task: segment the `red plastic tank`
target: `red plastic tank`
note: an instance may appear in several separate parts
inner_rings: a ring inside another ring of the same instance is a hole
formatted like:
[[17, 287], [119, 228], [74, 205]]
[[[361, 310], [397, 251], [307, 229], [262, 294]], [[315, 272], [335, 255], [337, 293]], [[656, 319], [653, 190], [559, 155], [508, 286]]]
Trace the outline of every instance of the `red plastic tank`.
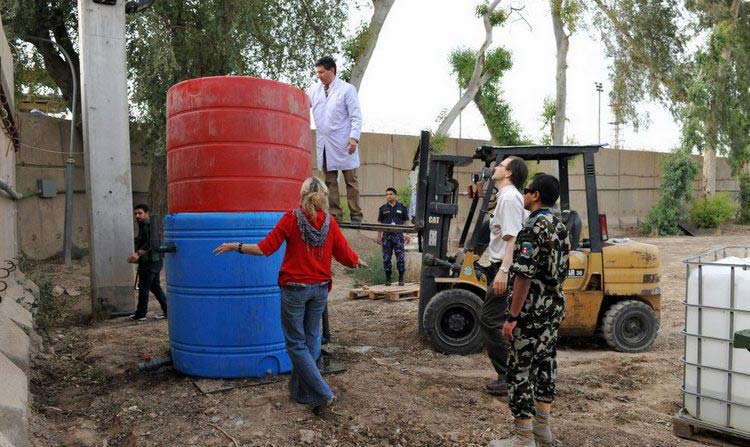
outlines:
[[283, 211], [294, 208], [298, 202], [301, 183], [312, 174], [311, 159], [312, 137], [310, 126], [309, 102], [304, 91], [287, 84], [258, 78], [237, 76], [224, 76], [194, 79], [182, 82], [170, 88], [167, 95], [167, 157], [168, 205], [170, 213], [199, 212], [230, 212]]

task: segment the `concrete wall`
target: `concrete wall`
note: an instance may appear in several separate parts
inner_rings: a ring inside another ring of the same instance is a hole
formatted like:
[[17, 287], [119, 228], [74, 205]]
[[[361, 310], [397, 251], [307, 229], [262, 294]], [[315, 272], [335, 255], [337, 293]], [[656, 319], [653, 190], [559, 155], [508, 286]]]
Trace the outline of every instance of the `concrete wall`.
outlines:
[[[661, 180], [660, 164], [667, 153], [603, 149], [596, 155], [597, 181], [600, 213], [607, 214], [609, 227], [632, 228], [638, 225], [658, 198], [658, 190]], [[376, 221], [378, 207], [384, 203], [384, 189], [389, 186], [400, 188], [407, 185], [409, 171], [418, 142], [418, 137], [410, 136], [375, 134], [363, 134], [361, 144], [361, 166], [359, 175], [363, 207], [366, 221]], [[582, 158], [572, 160], [570, 168], [571, 207], [580, 213], [585, 225], [586, 208]], [[471, 166], [456, 169], [456, 177], [463, 191], [459, 200], [459, 213], [452, 237], [457, 237], [471, 202], [466, 196], [465, 187], [470, 183], [471, 173], [480, 172], [483, 165], [476, 160]], [[732, 179], [730, 167], [725, 158], [718, 158], [717, 163], [717, 192], [727, 191], [735, 195], [740, 191], [738, 182]], [[470, 156], [484, 141], [449, 139], [445, 154]], [[551, 172], [552, 162], [528, 162], [530, 173]], [[343, 199], [345, 189], [342, 178], [340, 178], [340, 189]], [[696, 179], [694, 189], [696, 194], [700, 188], [700, 180]], [[700, 164], [703, 157], [695, 156]]]
[[[18, 190], [25, 196], [18, 204], [20, 244], [21, 253], [32, 259], [45, 259], [61, 253], [63, 246], [64, 214], [65, 201], [64, 190], [64, 162], [68, 155], [70, 121], [43, 116], [20, 113], [22, 149], [18, 154], [17, 163]], [[89, 233], [88, 201], [85, 195], [85, 181], [81, 141], [77, 136], [74, 151], [75, 167], [73, 217], [73, 238], [74, 254], [76, 248], [88, 248]], [[132, 135], [132, 148], [131, 154], [134, 201], [142, 201], [147, 199], [150, 173], [146, 160], [141, 151], [139, 135]], [[53, 180], [57, 184], [58, 195], [53, 198], [40, 198], [38, 184], [39, 179]]]
[[[63, 243], [64, 201], [63, 163], [67, 149], [69, 122], [48, 117], [19, 114], [22, 127], [22, 151], [18, 153], [17, 168], [19, 191], [30, 196], [20, 201], [18, 214], [21, 252], [32, 259], [48, 258], [61, 252]], [[607, 214], [610, 227], [635, 227], [657, 199], [657, 189], [660, 183], [660, 165], [665, 153], [603, 149], [596, 156], [600, 212]], [[418, 142], [418, 136], [409, 136], [366, 133], [362, 135], [361, 150], [360, 186], [365, 220], [374, 222], [379, 207], [384, 201], [384, 189], [389, 186], [400, 188], [407, 185], [409, 172]], [[75, 150], [76, 170], [74, 216], [74, 246], [81, 248], [88, 247], [88, 212], [85, 195], [80, 140]], [[150, 173], [137, 132], [131, 132], [131, 150], [134, 203], [147, 201]], [[583, 187], [582, 160], [573, 160], [571, 168], [571, 206], [585, 216], [585, 195]], [[717, 190], [737, 193], [738, 183], [731, 179], [730, 169], [725, 159], [718, 159]], [[483, 141], [450, 139], [445, 154], [470, 155]], [[60, 194], [50, 200], [33, 195], [37, 190], [37, 179], [55, 179]], [[482, 166], [478, 161], [471, 166], [457, 169], [457, 179], [464, 189], [469, 182], [471, 173], [480, 171]], [[463, 222], [470, 202], [463, 191], [460, 201], [458, 223]], [[531, 172], [549, 172], [551, 165], [547, 163], [535, 164], [529, 163]], [[345, 198], [343, 178], [339, 188]], [[315, 167], [314, 150], [311, 156]], [[454, 231], [461, 231], [457, 224]], [[696, 181], [696, 192], [700, 184]]]
[[[27, 280], [14, 264], [6, 262], [17, 256], [19, 247], [17, 235], [17, 202], [10, 199], [4, 192], [0, 192], [0, 268], [0, 340], [0, 445], [19, 447], [26, 446], [28, 442], [28, 423], [30, 413], [28, 379], [33, 332], [32, 315], [30, 311], [34, 308], [34, 302], [38, 297], [39, 290], [33, 282]], [[5, 131], [0, 130], [0, 178], [18, 192], [18, 187], [15, 167], [16, 154]], [[3, 92], [13, 104], [13, 62], [7, 40], [0, 21], [0, 59], [5, 85], [1, 87], [12, 90]]]
[[[4, 192], [0, 192], [0, 263], [7, 259], [13, 258], [18, 254], [17, 231], [17, 203], [9, 198]], [[12, 147], [8, 134], [0, 129], [0, 179], [18, 191], [15, 166], [16, 160], [16, 154]], [[10, 91], [5, 93], [13, 102], [13, 63], [9, 46], [0, 22], [0, 61], [2, 65], [2, 71]]]

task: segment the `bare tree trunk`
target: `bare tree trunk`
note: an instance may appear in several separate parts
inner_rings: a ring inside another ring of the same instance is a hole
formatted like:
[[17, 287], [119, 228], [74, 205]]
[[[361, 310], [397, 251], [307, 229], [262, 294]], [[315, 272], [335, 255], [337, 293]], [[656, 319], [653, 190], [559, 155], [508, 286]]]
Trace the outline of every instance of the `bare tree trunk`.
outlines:
[[715, 194], [716, 182], [716, 151], [715, 147], [706, 147], [703, 155], [702, 174], [703, 178], [702, 187], [702, 192], [704, 196], [711, 197]]
[[497, 7], [501, 0], [493, 0], [488, 7], [483, 19], [485, 30], [485, 40], [477, 53], [477, 57], [472, 75], [462, 96], [449, 112], [440, 124], [436, 132], [439, 135], [447, 135], [450, 128], [463, 109], [472, 101], [478, 91], [489, 79], [488, 74], [482, 75], [483, 68], [485, 63], [485, 54], [492, 42], [492, 31], [493, 27], [490, 21], [490, 17]]
[[352, 68], [351, 75], [349, 83], [359, 90], [361, 84], [365, 73], [377, 43], [381, 31], [384, 25], [386, 19], [395, 0], [373, 0], [374, 11], [367, 32], [367, 43], [363, 51], [357, 57]]
[[556, 56], [556, 85], [555, 114], [554, 123], [552, 127], [552, 140], [553, 144], [558, 145], [564, 144], [566, 117], [567, 80], [566, 76], [567, 64], [567, 58], [569, 47], [569, 37], [565, 32], [561, 16], [562, 0], [550, 0], [550, 6], [557, 51]]

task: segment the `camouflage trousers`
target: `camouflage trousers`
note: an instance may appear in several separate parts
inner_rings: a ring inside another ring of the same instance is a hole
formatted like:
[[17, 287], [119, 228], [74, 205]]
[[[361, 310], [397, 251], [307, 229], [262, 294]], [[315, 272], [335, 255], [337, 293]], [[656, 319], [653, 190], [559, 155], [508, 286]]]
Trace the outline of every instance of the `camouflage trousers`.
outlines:
[[535, 414], [535, 408], [534, 401], [552, 403], [555, 396], [555, 384], [557, 372], [556, 349], [559, 328], [565, 313], [564, 303], [560, 304], [552, 304], [544, 316], [535, 317], [529, 316], [519, 321], [518, 325], [514, 330], [508, 354], [508, 374], [507, 379], [509, 386], [509, 406], [515, 418], [533, 418]]
[[392, 257], [394, 252], [395, 252], [397, 263], [397, 269], [400, 275], [406, 271], [405, 263], [404, 242], [404, 235], [401, 233], [384, 233], [383, 236], [382, 252], [383, 256], [383, 265], [386, 276], [390, 277], [392, 273]]

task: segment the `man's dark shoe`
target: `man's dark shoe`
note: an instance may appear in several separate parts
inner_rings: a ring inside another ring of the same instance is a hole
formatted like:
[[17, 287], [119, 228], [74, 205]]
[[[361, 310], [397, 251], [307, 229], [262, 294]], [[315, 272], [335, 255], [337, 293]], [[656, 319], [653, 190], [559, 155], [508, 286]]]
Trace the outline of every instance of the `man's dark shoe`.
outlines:
[[400, 273], [398, 283], [399, 286], [404, 286], [405, 284], [404, 278], [402, 273], [401, 275]]
[[130, 320], [137, 321], [146, 321], [146, 316], [138, 316], [134, 314], [131, 314], [129, 317]]
[[506, 380], [503, 378], [498, 378], [498, 379], [486, 385], [486, 391], [491, 394], [500, 396], [504, 396], [508, 394], [508, 386]]
[[362, 219], [360, 218], [354, 218], [349, 222], [353, 225], [361, 225], [362, 223]]
[[390, 286], [392, 285], [392, 281], [390, 276], [387, 275], [385, 281], [385, 286]]
[[324, 401], [320, 404], [311, 408], [311, 412], [312, 411], [314, 415], [319, 416], [323, 415], [326, 409], [330, 407], [334, 402], [335, 400], [335, 396], [331, 397], [331, 398]]

